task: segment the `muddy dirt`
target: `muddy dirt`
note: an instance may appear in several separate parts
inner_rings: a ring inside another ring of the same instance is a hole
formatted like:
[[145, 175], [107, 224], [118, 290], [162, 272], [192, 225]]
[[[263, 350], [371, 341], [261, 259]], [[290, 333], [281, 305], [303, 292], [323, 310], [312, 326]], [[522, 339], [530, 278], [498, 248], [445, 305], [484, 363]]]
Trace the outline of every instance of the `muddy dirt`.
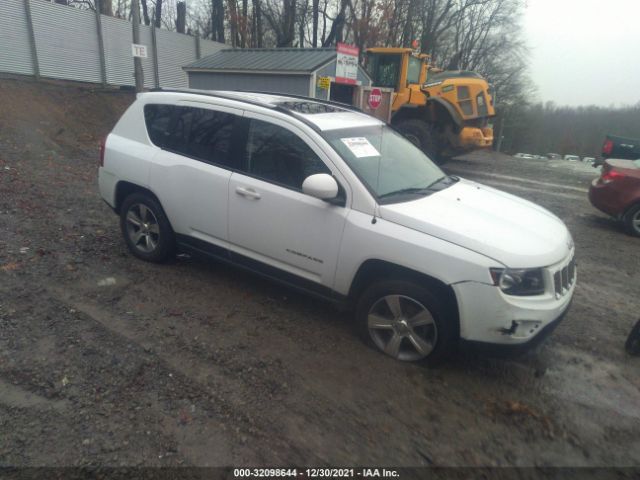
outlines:
[[349, 313], [226, 266], [182, 256], [165, 265], [146, 264], [130, 256], [119, 234], [118, 219], [98, 196], [96, 178], [99, 141], [134, 97], [129, 93], [64, 83], [1, 79], [0, 84], [0, 436], [0, 466], [338, 465], [441, 466], [640, 466], [640, 359], [625, 354], [624, 340], [640, 314], [640, 240], [625, 235], [618, 224], [590, 206], [585, 193], [597, 170], [584, 165], [554, 161], [518, 160], [500, 154], [482, 153], [450, 161], [445, 170], [533, 200], [557, 214], [568, 224], [576, 243], [579, 273], [573, 309], [543, 346], [520, 359], [493, 359], [464, 352], [438, 368], [395, 362], [365, 346], [356, 335]]

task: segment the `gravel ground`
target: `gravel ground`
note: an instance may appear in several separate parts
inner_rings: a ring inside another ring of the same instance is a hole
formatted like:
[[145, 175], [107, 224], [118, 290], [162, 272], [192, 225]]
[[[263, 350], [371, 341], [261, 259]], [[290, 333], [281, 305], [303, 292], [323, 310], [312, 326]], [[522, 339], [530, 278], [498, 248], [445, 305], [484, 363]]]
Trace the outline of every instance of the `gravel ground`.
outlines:
[[579, 276], [573, 307], [565, 320], [541, 347], [520, 359], [500, 360], [464, 353], [436, 368], [393, 361], [365, 346], [357, 337], [349, 313], [226, 266], [181, 256], [167, 265], [146, 264], [129, 255], [119, 234], [118, 219], [99, 198], [96, 182], [98, 143], [132, 98], [131, 94], [57, 82], [35, 82], [4, 78], [0, 84], [0, 286], [0, 466], [367, 465], [410, 466], [640, 466], [640, 359], [625, 355], [623, 343], [637, 317], [640, 294], [640, 240], [625, 235], [619, 225], [591, 207], [586, 197], [589, 181], [598, 174], [592, 167], [559, 161], [518, 160], [489, 151], [450, 161], [445, 170], [536, 201], [567, 222], [576, 242]]

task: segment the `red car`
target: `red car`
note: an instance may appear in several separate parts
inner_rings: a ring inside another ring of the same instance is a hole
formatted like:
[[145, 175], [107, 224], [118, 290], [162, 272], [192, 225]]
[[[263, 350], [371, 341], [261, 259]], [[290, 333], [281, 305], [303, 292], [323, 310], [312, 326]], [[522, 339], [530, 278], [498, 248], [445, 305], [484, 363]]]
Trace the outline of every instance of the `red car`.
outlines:
[[589, 198], [592, 205], [602, 211], [623, 221], [629, 233], [636, 236], [640, 236], [640, 160], [607, 159], [602, 168], [601, 176], [593, 181], [589, 191]]

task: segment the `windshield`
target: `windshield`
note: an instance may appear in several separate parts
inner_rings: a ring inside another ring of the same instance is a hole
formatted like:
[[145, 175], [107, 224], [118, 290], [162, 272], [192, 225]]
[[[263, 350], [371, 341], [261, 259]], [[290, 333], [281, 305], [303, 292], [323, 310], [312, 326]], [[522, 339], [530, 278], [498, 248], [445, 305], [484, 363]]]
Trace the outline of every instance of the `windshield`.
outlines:
[[339, 154], [378, 200], [382, 203], [391, 203], [411, 200], [432, 193], [434, 185], [448, 178], [424, 153], [398, 133], [386, 125], [345, 129], [323, 132], [325, 138]]

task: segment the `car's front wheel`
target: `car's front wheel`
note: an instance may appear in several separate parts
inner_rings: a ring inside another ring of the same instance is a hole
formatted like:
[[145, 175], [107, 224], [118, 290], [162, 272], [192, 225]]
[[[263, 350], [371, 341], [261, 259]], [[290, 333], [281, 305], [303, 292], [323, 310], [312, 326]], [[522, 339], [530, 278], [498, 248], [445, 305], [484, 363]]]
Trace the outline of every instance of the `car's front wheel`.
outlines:
[[640, 356], [640, 319], [638, 321], [630, 333], [625, 344], [626, 351], [631, 355]]
[[129, 249], [137, 258], [152, 262], [163, 262], [174, 252], [175, 245], [174, 234], [170, 224], [159, 202], [150, 195], [143, 193], [135, 193], [128, 196], [124, 201], [120, 209], [121, 231]]
[[623, 219], [627, 230], [630, 234], [636, 236], [640, 236], [640, 204], [636, 204], [629, 209], [625, 214]]
[[426, 288], [413, 282], [401, 280], [389, 280], [375, 283], [368, 287], [359, 299], [356, 313], [361, 332], [366, 341], [393, 358], [404, 361], [416, 361], [423, 360], [436, 361], [450, 352], [455, 335], [455, 329], [451, 318], [447, 318], [447, 307]]

